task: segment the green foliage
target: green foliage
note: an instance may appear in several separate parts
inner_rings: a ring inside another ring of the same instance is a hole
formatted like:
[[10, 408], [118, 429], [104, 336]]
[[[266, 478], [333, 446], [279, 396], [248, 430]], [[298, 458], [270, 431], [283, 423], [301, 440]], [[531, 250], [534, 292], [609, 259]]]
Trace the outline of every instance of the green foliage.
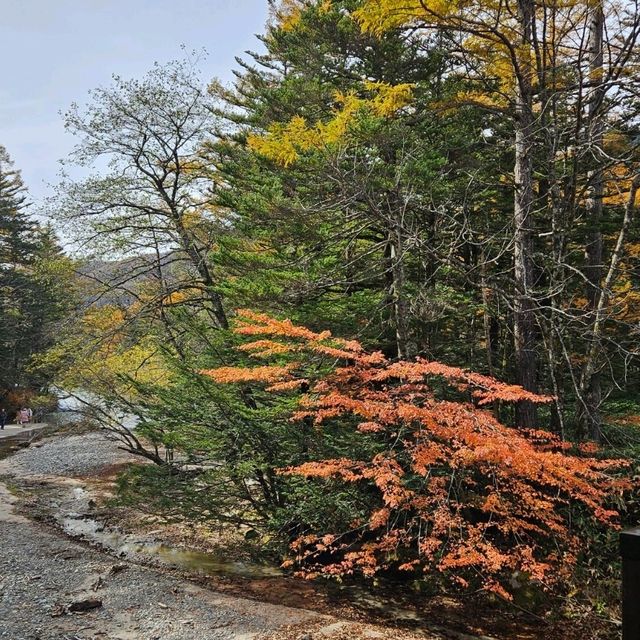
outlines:
[[63, 256], [51, 228], [38, 225], [26, 212], [26, 193], [19, 172], [15, 170], [5, 149], [0, 147], [0, 399], [21, 389], [28, 396], [32, 390], [46, 389], [53, 373], [36, 367], [34, 359], [53, 344], [59, 321], [65, 316], [72, 302], [72, 293], [69, 286], [72, 277], [70, 261]]
[[[328, 429], [321, 433], [309, 424], [292, 424], [290, 417], [298, 402], [298, 392], [276, 396], [260, 388], [243, 384], [220, 385], [196, 372], [221, 365], [248, 366], [252, 359], [237, 349], [239, 337], [225, 332], [213, 331], [206, 336], [209, 346], [206, 352], [191, 354], [186, 361], [170, 357], [171, 384], [161, 386], [137, 383], [141, 421], [135, 433], [173, 464], [146, 465], [129, 470], [119, 480], [120, 496], [123, 501], [143, 505], [146, 510], [172, 518], [210, 523], [229, 523], [246, 526], [272, 535], [273, 545], [285, 544], [296, 532], [299, 523], [330, 517], [335, 523], [345, 525], [352, 520], [356, 492], [350, 489], [337, 489], [329, 493], [308, 483], [278, 474], [277, 470], [315, 458], [322, 452], [337, 456], [365, 456], [371, 452], [370, 443], [340, 428]], [[318, 368], [319, 362], [308, 362], [309, 375], [318, 375], [327, 365]]]

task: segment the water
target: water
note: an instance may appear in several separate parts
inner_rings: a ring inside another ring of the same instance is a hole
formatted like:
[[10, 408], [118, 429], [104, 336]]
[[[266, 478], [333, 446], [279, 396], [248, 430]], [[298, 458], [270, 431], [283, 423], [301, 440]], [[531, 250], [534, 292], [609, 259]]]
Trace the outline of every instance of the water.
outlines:
[[73, 537], [79, 537], [120, 557], [132, 559], [155, 559], [169, 566], [204, 575], [249, 578], [266, 578], [283, 577], [283, 571], [272, 565], [253, 563], [242, 561], [230, 561], [218, 554], [208, 553], [171, 546], [138, 538], [129, 534], [106, 528], [103, 524], [93, 519], [75, 514], [68, 514], [60, 519], [60, 523], [65, 533]]
[[58, 410], [55, 414], [64, 422], [77, 422], [87, 418], [95, 420], [102, 424], [127, 430], [135, 429], [139, 421], [139, 417], [119, 409], [98, 395], [82, 389], [68, 391], [54, 387], [51, 391], [58, 397]]
[[288, 575], [277, 566], [237, 560], [231, 561], [220, 553], [210, 553], [181, 548], [143, 539], [111, 529], [107, 529], [102, 523], [81, 514], [68, 514], [60, 520], [63, 529], [68, 535], [85, 540], [121, 558], [136, 561], [157, 561], [164, 565], [199, 575], [226, 578], [237, 578], [253, 581], [269, 580], [269, 590], [281, 593], [281, 603], [296, 605], [303, 598], [308, 598], [310, 590], [322, 591], [332, 599], [344, 601], [359, 608], [379, 614], [387, 618], [418, 624], [422, 618], [416, 610], [403, 604], [403, 594], [396, 592], [394, 596], [387, 590], [378, 594], [363, 585], [332, 582], [316, 582], [313, 586], [307, 581], [284, 580]]
[[32, 440], [46, 434], [47, 428], [42, 429], [32, 429], [24, 430], [14, 435], [2, 438], [0, 438], [0, 459], [6, 458], [20, 449], [27, 447]]

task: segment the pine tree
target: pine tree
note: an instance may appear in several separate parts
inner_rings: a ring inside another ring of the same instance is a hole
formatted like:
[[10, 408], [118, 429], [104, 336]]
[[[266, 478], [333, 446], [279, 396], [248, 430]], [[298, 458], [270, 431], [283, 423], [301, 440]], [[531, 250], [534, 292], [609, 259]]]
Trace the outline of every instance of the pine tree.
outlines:
[[0, 145], [0, 398], [17, 389], [35, 391], [48, 385], [48, 377], [29, 370], [34, 355], [46, 349], [53, 341], [53, 326], [64, 314], [70, 295], [65, 271], [58, 268], [65, 261], [52, 230], [48, 227], [43, 229], [27, 213], [27, 193], [19, 171], [15, 169], [6, 149]]
[[[234, 235], [223, 238], [216, 259], [234, 277], [228, 297], [232, 303], [282, 310], [312, 327], [320, 323], [346, 335], [359, 324], [362, 338], [392, 354], [410, 356], [419, 351], [450, 350], [440, 356], [450, 361], [467, 361], [468, 353], [446, 338], [451, 329], [459, 339], [460, 307], [453, 318], [450, 295], [462, 298], [472, 327], [477, 303], [466, 291], [467, 271], [478, 267], [465, 257], [476, 242], [468, 228], [470, 210], [476, 209], [474, 223], [481, 218], [480, 204], [490, 196], [495, 203], [495, 169], [504, 161], [481, 140], [477, 145], [477, 131], [489, 125], [489, 115], [471, 107], [458, 114], [434, 112], [433, 104], [443, 102], [459, 90], [456, 80], [446, 80], [445, 72], [451, 63], [444, 58], [440, 42], [426, 45], [396, 31], [379, 38], [363, 33], [350, 13], [356, 4], [348, 0], [331, 6], [305, 6], [296, 29], [272, 26], [263, 39], [268, 52], [242, 64], [234, 92], [218, 89], [228, 108], [223, 114], [231, 124], [207, 150], [207, 159], [215, 165], [217, 181], [227, 187], [218, 191], [220, 204], [234, 212]], [[492, 209], [473, 233], [478, 233], [496, 217]], [[472, 192], [467, 182], [470, 174], [482, 185]], [[492, 161], [478, 163], [479, 150]], [[410, 109], [402, 109], [410, 93], [413, 101]]]
[[12, 162], [6, 149], [0, 145], [0, 264], [6, 269], [28, 260], [34, 248], [32, 236], [33, 226], [26, 213], [26, 191], [19, 171], [15, 170]]

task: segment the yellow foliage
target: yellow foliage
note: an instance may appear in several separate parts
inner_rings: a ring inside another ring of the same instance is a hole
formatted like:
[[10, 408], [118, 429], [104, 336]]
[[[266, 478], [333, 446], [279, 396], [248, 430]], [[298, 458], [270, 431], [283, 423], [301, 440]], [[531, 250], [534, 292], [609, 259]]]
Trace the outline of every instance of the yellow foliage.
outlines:
[[490, 94], [477, 91], [469, 91], [467, 92], [459, 92], [445, 102], [433, 102], [432, 106], [445, 113], [454, 111], [459, 107], [463, 105], [470, 105], [492, 109], [503, 109], [507, 106], [505, 101], [499, 93]]
[[278, 27], [285, 31], [293, 31], [298, 25], [302, 16], [303, 3], [299, 0], [279, 0], [279, 2], [271, 5], [271, 15], [273, 20]]
[[[522, 41], [522, 25], [515, 9], [511, 11], [501, 0], [364, 0], [353, 15], [363, 31], [379, 35], [392, 29], [403, 27], [418, 27], [434, 30], [450, 30], [466, 36], [463, 45], [466, 56], [473, 57], [479, 64], [476, 68], [498, 80], [500, 93], [508, 95], [516, 88], [516, 70], [523, 76], [527, 76], [533, 86], [537, 81], [537, 64], [554, 70], [554, 81], [557, 87], [573, 80], [564, 74], [559, 58], [574, 59], [576, 33], [587, 17], [594, 0], [560, 0], [554, 3], [554, 27], [545, 32], [537, 44], [539, 57], [535, 56], [532, 44]], [[537, 17], [542, 21], [548, 20], [547, 7], [543, 3], [536, 6]], [[501, 99], [493, 97], [485, 99], [499, 104]]]
[[463, 5], [470, 4], [464, 0], [366, 0], [362, 6], [353, 13], [364, 30], [379, 35], [391, 29], [406, 25], [416, 21], [427, 21], [438, 23], [455, 16]]
[[123, 310], [117, 307], [109, 306], [89, 309], [81, 321], [81, 332], [89, 339], [101, 338], [102, 342], [102, 351], [108, 351], [116, 345], [120, 339], [119, 331], [125, 321], [125, 314]]
[[352, 91], [347, 93], [337, 92], [334, 96], [337, 107], [333, 109], [332, 117], [327, 121], [309, 125], [303, 117], [295, 116], [287, 123], [274, 123], [266, 135], [249, 135], [247, 142], [249, 147], [258, 153], [284, 166], [288, 166], [297, 160], [300, 152], [317, 149], [336, 144], [345, 139], [351, 126], [359, 112], [369, 113], [380, 118], [389, 118], [410, 103], [412, 99], [412, 85], [408, 84], [391, 85], [383, 82], [365, 82], [365, 89], [373, 94], [371, 98], [362, 98]]
[[115, 354], [104, 362], [104, 367], [111, 376], [128, 376], [139, 382], [150, 383], [159, 383], [166, 379], [167, 373], [157, 353], [157, 347], [148, 339], [143, 341]]
[[164, 384], [169, 381], [169, 372], [165, 367], [154, 337], [150, 335], [142, 338], [130, 335], [129, 319], [125, 311], [117, 307], [108, 305], [98, 308], [91, 308], [81, 320], [74, 335], [61, 342], [46, 355], [50, 361], [63, 360], [66, 364], [60, 380], [62, 386], [70, 388], [89, 388], [98, 393], [102, 391], [108, 395], [116, 389], [125, 395], [132, 396], [134, 392], [126, 378], [131, 378], [142, 383]]
[[202, 291], [197, 288], [185, 288], [178, 291], [175, 291], [164, 297], [162, 301], [162, 305], [167, 306], [177, 305], [202, 296]]
[[[474, 56], [483, 60], [485, 64], [485, 68], [488, 74], [498, 79], [500, 88], [503, 92], [508, 93], [513, 90], [515, 83], [515, 79], [513, 61], [511, 53], [504, 45], [496, 47], [496, 43], [485, 38], [471, 36], [466, 39], [464, 44], [465, 50]], [[514, 50], [524, 59], [528, 58], [530, 63], [531, 53], [528, 48], [521, 47]]]
[[640, 292], [627, 277], [624, 273], [627, 269], [625, 265], [622, 265], [623, 271], [623, 276], [613, 288], [614, 294], [610, 304], [613, 309], [615, 317], [618, 321], [623, 321], [627, 323], [637, 323], [640, 319]]
[[[418, 23], [423, 26], [432, 28], [445, 27], [458, 28], [462, 31], [479, 33], [495, 42], [500, 39], [496, 34], [496, 28], [501, 29], [501, 35], [509, 37], [512, 44], [518, 42], [515, 36], [516, 30], [514, 13], [505, 10], [504, 3], [500, 0], [365, 0], [353, 14], [364, 31], [379, 35], [392, 29]], [[556, 10], [564, 12], [565, 16], [572, 15], [570, 23], [577, 24], [595, 0], [559, 0], [555, 5]]]
[[126, 347], [123, 342], [117, 344], [112, 341], [107, 344], [88, 343], [84, 340], [71, 340], [57, 346], [55, 351], [50, 354], [50, 359], [64, 358], [70, 362], [62, 374], [59, 381], [66, 388], [89, 388], [96, 392], [110, 394], [115, 390], [126, 396], [132, 397], [136, 394], [125, 378], [130, 378], [140, 383], [165, 384], [169, 382], [170, 375], [165, 366], [152, 339], [147, 338]]
[[618, 131], [607, 131], [604, 136], [604, 147], [608, 155], [620, 157], [628, 152], [631, 146], [632, 146], [628, 136]]
[[625, 246], [625, 253], [629, 256], [635, 258], [640, 258], [640, 243], [627, 243]]
[[380, 117], [390, 117], [410, 103], [412, 99], [412, 84], [405, 84], [392, 85], [382, 82], [365, 81], [365, 88], [370, 91], [374, 92], [374, 97], [369, 101], [361, 100], [362, 106], [368, 106], [374, 114]]
[[186, 213], [182, 217], [182, 223], [185, 229], [190, 230], [194, 229], [200, 226], [203, 221], [203, 217], [201, 212], [197, 211], [191, 211]]
[[[604, 204], [615, 206], [625, 206], [628, 202], [631, 191], [631, 186], [632, 178], [628, 176], [631, 174], [630, 167], [623, 165], [617, 165], [607, 172], [605, 184], [606, 190], [606, 194], [603, 200]], [[640, 206], [640, 190], [635, 193], [635, 200], [633, 204], [636, 207]]]

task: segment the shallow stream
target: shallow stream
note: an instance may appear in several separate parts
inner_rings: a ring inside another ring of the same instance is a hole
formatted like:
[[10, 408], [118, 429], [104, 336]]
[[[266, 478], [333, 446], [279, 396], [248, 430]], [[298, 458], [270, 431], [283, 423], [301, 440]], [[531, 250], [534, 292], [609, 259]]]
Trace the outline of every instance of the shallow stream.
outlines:
[[120, 557], [132, 559], [146, 559], [153, 558], [170, 566], [211, 576], [233, 576], [247, 578], [281, 577], [283, 573], [278, 567], [240, 561], [228, 561], [216, 554], [169, 546], [165, 544], [143, 539], [114, 530], [105, 528], [101, 523], [91, 518], [77, 517], [67, 515], [60, 520], [63, 529], [69, 536], [81, 538]]
[[22, 448], [29, 446], [29, 444], [33, 439], [45, 434], [46, 433], [48, 426], [43, 429], [26, 429], [14, 435], [6, 437], [0, 438], [0, 460], [7, 457]]
[[78, 511], [61, 514], [56, 520], [67, 535], [84, 540], [124, 560], [158, 563], [194, 574], [221, 578], [240, 579], [249, 587], [253, 581], [262, 589], [281, 594], [279, 600], [283, 605], [297, 606], [314, 591], [323, 591], [328, 598], [371, 611], [375, 611], [387, 618], [407, 621], [420, 622], [420, 616], [415, 610], [402, 605], [403, 595], [399, 592], [397, 602], [387, 589], [378, 595], [362, 585], [330, 582], [312, 583], [302, 580], [292, 580], [276, 565], [244, 561], [231, 561], [220, 553], [211, 553], [171, 546], [141, 535], [129, 534], [106, 526], [87, 513], [85, 508], [89, 494], [79, 487], [72, 490], [77, 503]]

